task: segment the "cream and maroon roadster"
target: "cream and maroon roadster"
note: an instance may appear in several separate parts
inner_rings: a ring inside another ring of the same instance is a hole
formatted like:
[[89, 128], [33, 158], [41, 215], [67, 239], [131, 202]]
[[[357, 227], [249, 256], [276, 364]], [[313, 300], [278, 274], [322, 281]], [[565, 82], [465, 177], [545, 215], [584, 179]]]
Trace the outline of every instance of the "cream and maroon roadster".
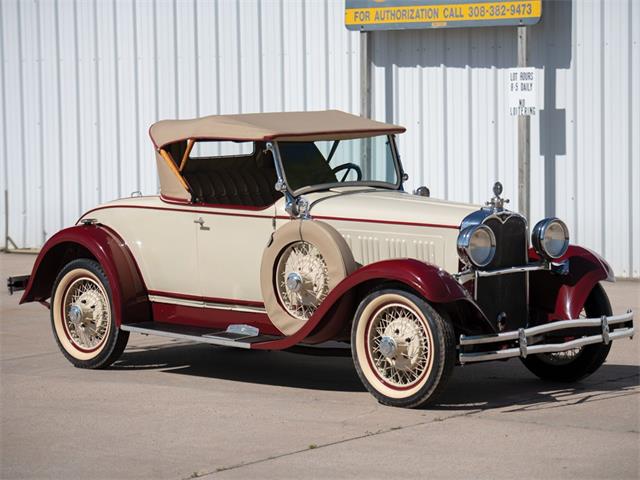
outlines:
[[558, 218], [543, 218], [530, 232], [526, 217], [506, 209], [499, 182], [494, 187], [494, 196], [484, 207], [432, 199], [426, 186], [408, 194], [395, 138], [405, 129], [336, 111], [208, 116], [199, 119], [159, 121], [149, 129], [157, 155], [160, 196], [134, 196], [101, 205], [85, 213], [75, 226], [60, 231], [45, 243], [30, 276], [9, 278], [10, 289], [25, 289], [21, 302], [39, 301], [50, 308], [53, 332], [63, 354], [78, 368], [102, 368], [114, 363], [125, 349], [130, 331], [247, 349], [323, 349], [338, 342], [349, 347], [358, 373], [366, 388], [383, 404], [414, 408], [432, 400], [441, 392], [455, 365], [519, 357], [532, 372], [543, 379], [572, 382], [591, 374], [604, 363], [614, 339], [633, 336], [632, 311], [613, 314], [601, 282], [615, 280], [607, 261], [585, 248], [570, 245], [568, 227]]

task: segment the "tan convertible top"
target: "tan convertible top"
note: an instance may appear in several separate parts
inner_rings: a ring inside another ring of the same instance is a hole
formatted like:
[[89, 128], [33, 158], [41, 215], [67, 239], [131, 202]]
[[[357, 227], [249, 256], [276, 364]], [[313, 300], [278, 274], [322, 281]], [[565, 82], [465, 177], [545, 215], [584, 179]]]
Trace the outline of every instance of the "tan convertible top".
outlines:
[[405, 131], [404, 127], [375, 121], [336, 110], [327, 111], [263, 113], [228, 115], [216, 115], [193, 119], [181, 120], [163, 120], [152, 125], [149, 132], [156, 148], [162, 148], [169, 144], [188, 139], [200, 139], [230, 141], [266, 141], [270, 140], [299, 141], [345, 139], [367, 137], [378, 135], [401, 133]]

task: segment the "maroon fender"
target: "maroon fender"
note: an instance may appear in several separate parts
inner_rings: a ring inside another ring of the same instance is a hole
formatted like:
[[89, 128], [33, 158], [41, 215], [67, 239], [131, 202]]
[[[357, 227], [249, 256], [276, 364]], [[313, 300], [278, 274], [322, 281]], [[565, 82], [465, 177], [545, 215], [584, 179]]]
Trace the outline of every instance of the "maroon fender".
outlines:
[[[612, 269], [604, 259], [594, 252], [579, 246], [571, 245], [564, 256], [557, 261], [569, 261], [569, 272], [565, 275], [544, 271], [532, 272], [530, 276], [530, 304], [541, 317], [537, 321], [548, 321], [578, 318], [588, 296], [595, 285], [602, 281], [615, 281]], [[541, 257], [531, 248], [529, 254], [530, 261], [538, 261]]]
[[78, 225], [60, 231], [46, 242], [36, 260], [26, 288], [20, 303], [36, 301], [45, 302], [51, 295], [52, 287], [59, 272], [68, 262], [77, 258], [93, 258], [100, 263], [109, 281], [114, 305], [114, 317], [118, 327], [124, 320], [126, 323], [152, 320], [151, 311], [144, 282], [132, 254], [122, 239], [110, 228], [99, 225]]
[[[479, 330], [494, 332], [486, 318], [464, 287], [457, 282], [451, 275], [436, 266], [425, 263], [415, 259], [395, 259], [376, 262], [360, 268], [347, 277], [334, 288], [312, 316], [300, 330], [293, 335], [282, 339], [256, 344], [251, 348], [262, 349], [281, 349], [290, 347], [309, 337], [320, 323], [328, 316], [341, 299], [350, 294], [358, 287], [367, 287], [372, 288], [377, 284], [394, 282], [406, 285], [428, 301], [434, 304], [452, 304], [462, 302], [470, 313], [473, 321], [485, 322], [479, 328]], [[351, 318], [343, 319], [342, 323], [350, 322]]]

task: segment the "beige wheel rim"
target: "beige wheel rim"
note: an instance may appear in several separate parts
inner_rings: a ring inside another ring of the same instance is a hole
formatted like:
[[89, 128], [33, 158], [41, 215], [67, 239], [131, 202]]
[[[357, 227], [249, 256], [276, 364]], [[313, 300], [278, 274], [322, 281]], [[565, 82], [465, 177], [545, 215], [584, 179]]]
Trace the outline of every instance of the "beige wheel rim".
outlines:
[[104, 347], [111, 328], [111, 310], [108, 296], [102, 283], [96, 275], [85, 269], [76, 269], [69, 272], [61, 279], [56, 290], [52, 306], [55, 330], [59, 340], [65, 350], [79, 360], [88, 360], [97, 356]]
[[368, 382], [380, 393], [391, 398], [407, 398], [418, 392], [426, 383], [432, 370], [434, 361], [433, 348], [433, 336], [424, 314], [411, 302], [400, 294], [386, 294], [374, 299], [364, 308], [356, 329], [356, 348], [359, 365]]

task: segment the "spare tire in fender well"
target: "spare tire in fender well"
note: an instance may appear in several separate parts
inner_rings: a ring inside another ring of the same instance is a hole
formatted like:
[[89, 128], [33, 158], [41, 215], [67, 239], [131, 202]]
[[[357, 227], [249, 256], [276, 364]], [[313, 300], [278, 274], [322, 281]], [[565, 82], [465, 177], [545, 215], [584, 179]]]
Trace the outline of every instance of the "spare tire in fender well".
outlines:
[[78, 225], [60, 231], [46, 242], [36, 260], [26, 288], [20, 302], [44, 301], [50, 297], [53, 284], [58, 273], [69, 261], [78, 258], [93, 258], [101, 264], [109, 281], [113, 296], [116, 324], [150, 321], [152, 316], [145, 285], [134, 258], [123, 240], [109, 227], [98, 225]]

